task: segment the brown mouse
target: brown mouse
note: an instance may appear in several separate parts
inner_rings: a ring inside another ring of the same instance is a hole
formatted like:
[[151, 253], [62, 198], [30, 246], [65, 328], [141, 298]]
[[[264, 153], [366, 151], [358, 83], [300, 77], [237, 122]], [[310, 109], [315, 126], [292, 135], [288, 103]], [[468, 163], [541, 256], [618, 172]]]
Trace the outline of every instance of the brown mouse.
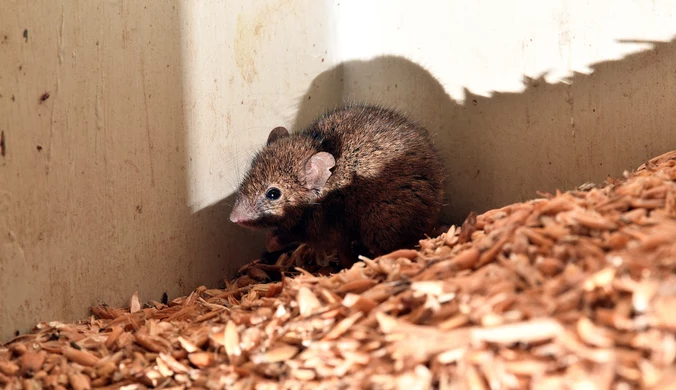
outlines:
[[291, 243], [305, 243], [319, 253], [336, 256], [345, 268], [355, 262], [357, 255], [379, 256], [404, 247], [410, 247], [438, 228], [443, 198], [443, 166], [426, 129], [394, 111], [382, 107], [363, 105], [350, 105], [326, 113], [305, 129], [291, 135], [284, 127], [277, 127], [270, 132], [267, 143], [254, 157], [250, 168], [240, 186], [230, 218], [232, 222], [255, 229], [270, 229], [266, 241], [269, 250], [278, 250]]

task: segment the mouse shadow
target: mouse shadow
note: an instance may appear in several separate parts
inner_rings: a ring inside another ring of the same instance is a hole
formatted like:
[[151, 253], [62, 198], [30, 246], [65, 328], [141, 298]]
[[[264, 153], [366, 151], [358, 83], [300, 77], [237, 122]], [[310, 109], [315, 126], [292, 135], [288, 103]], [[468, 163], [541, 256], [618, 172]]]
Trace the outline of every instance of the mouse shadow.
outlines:
[[[264, 245], [265, 233], [237, 226], [228, 219], [236, 198], [236, 193], [192, 214], [189, 231], [193, 233], [193, 238], [198, 244], [194, 246], [196, 252], [190, 259], [194, 274], [201, 275], [211, 275], [206, 285], [210, 287], [224, 288], [225, 284], [224, 280], [233, 278], [240, 267], [258, 258], [265, 252]], [[218, 274], [212, 274], [214, 263], [220, 267]]]
[[676, 113], [665, 95], [676, 89], [676, 73], [669, 65], [676, 62], [676, 41], [652, 43], [652, 48], [617, 60], [600, 62], [591, 66], [592, 74], [575, 73], [564, 82], [548, 84], [542, 75], [535, 78], [524, 78], [524, 91], [516, 93], [494, 92], [491, 97], [478, 96], [465, 89], [466, 100], [462, 105], [451, 98], [436, 78], [425, 68], [403, 57], [383, 56], [369, 60], [344, 62], [318, 75], [312, 82], [301, 99], [292, 129], [304, 128], [326, 110], [348, 103], [374, 103], [396, 109], [428, 128], [446, 168], [445, 203], [442, 220], [446, 224], [461, 224], [470, 211], [480, 212], [537, 197], [537, 191], [569, 190], [590, 181], [600, 183], [609, 176], [617, 177], [626, 169], [634, 169], [653, 156], [676, 149], [676, 132], [669, 130], [676, 126]]

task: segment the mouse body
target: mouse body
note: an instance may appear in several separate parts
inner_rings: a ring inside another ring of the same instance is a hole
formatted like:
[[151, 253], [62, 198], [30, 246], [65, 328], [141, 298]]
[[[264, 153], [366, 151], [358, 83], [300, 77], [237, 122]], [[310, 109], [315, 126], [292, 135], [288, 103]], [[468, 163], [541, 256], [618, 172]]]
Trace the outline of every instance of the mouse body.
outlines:
[[254, 157], [250, 167], [239, 187], [230, 221], [253, 229], [268, 229], [267, 250], [277, 250], [293, 243], [304, 243], [320, 254], [336, 257], [345, 268], [355, 262], [358, 255], [379, 256], [400, 248], [413, 246], [438, 227], [443, 198], [443, 166], [426, 129], [393, 110], [370, 105], [349, 105], [330, 111], [299, 132], [289, 133], [284, 127], [277, 127], [270, 132], [267, 143]]

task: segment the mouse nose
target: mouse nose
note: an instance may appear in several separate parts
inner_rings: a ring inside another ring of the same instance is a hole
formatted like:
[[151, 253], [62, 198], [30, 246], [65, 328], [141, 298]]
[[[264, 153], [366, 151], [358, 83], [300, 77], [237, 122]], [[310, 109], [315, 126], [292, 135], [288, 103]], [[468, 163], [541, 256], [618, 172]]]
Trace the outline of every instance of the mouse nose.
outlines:
[[239, 224], [246, 222], [248, 220], [247, 216], [246, 209], [242, 203], [238, 202], [236, 202], [230, 215], [230, 221], [234, 223]]
[[243, 220], [242, 216], [235, 212], [235, 210], [232, 210], [234, 211], [230, 214], [230, 218], [229, 218], [231, 222], [239, 224], [239, 223], [243, 221]]

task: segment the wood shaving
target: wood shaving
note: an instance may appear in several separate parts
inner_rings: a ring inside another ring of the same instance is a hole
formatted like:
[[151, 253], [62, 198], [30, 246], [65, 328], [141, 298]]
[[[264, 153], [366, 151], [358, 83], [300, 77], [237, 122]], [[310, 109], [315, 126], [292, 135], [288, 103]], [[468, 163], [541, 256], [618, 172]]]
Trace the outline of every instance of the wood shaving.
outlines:
[[667, 389], [676, 387], [676, 151], [654, 158], [621, 180], [609, 179], [603, 186], [591, 185], [469, 216], [461, 227], [454, 226], [438, 237], [421, 240], [418, 250], [402, 249], [376, 259], [363, 258], [345, 271], [301, 245], [273, 259], [259, 259], [243, 267], [225, 289], [196, 288], [188, 297], [179, 297], [165, 304], [153, 301], [143, 304], [134, 292], [128, 308], [113, 308], [103, 304], [92, 308], [92, 317], [76, 323], [44, 322], [0, 347], [0, 384], [9, 389], [47, 388], [62, 389], [228, 388], [237, 389], [331, 389], [340, 388], [417, 389]]

